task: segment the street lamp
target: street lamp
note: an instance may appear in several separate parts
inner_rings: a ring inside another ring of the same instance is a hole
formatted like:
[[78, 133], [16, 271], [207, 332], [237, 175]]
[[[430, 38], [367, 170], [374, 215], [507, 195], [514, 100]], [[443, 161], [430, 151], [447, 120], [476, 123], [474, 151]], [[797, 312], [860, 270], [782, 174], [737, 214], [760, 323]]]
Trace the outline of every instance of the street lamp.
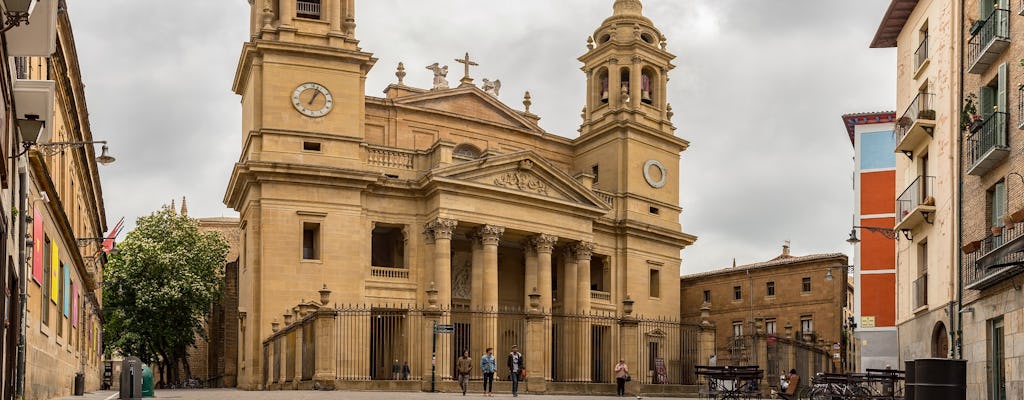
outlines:
[[893, 229], [876, 227], [860, 226], [853, 226], [851, 230], [850, 235], [847, 242], [852, 245], [859, 243], [861, 241], [857, 236], [856, 228], [863, 229], [880, 234], [884, 237], [891, 240], [898, 240], [898, 232], [901, 232], [907, 240], [912, 240], [912, 237], [908, 229], [903, 229], [899, 231]]
[[27, 25], [29, 17], [37, 1], [35, 0], [4, 0], [5, 11], [3, 16], [4, 18], [4, 25], [0, 32], [5, 32], [24, 23]]
[[825, 278], [828, 281], [834, 281], [834, 276], [832, 272], [833, 269], [846, 269], [848, 275], [853, 273], [854, 266], [847, 265], [845, 266], [833, 266], [827, 267], [827, 272]]

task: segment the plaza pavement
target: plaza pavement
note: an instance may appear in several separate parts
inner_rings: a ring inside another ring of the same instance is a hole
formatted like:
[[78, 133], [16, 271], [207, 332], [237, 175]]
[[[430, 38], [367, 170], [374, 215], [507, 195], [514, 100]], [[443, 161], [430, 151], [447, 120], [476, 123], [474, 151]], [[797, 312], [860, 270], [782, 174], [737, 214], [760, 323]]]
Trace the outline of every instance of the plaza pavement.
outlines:
[[[464, 397], [459, 393], [361, 392], [333, 391], [242, 391], [230, 389], [211, 389], [189, 390], [179, 389], [177, 390], [156, 390], [156, 399], [207, 400], [231, 400], [235, 399], [252, 400], [325, 400], [329, 399], [360, 400], [407, 400], [466, 399], [485, 399], [480, 393], [471, 393]], [[613, 398], [615, 396], [576, 396], [554, 395], [533, 395], [521, 394], [517, 399], [527, 400], [531, 399], [542, 400], [591, 400], [602, 397]], [[111, 400], [117, 398], [117, 392], [111, 391], [88, 392], [85, 396], [66, 397], [59, 400]], [[503, 398], [512, 399], [512, 395], [508, 393], [495, 393], [494, 398]], [[658, 399], [672, 399], [665, 397], [658, 397]], [[625, 397], [635, 399], [635, 395]]]

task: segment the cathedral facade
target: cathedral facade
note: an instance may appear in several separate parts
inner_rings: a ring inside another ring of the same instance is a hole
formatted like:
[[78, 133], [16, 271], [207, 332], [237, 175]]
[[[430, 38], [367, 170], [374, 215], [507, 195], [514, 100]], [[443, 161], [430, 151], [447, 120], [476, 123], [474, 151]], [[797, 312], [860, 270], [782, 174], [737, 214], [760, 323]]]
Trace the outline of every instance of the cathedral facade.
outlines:
[[[240, 214], [238, 387], [253, 390], [350, 377], [375, 380], [380, 370], [411, 362], [412, 379], [424, 379], [431, 367], [430, 334], [411, 326], [406, 311], [426, 310], [433, 323], [457, 327], [455, 335], [442, 337], [449, 359], [455, 347], [478, 357], [486, 346], [508, 351], [504, 346], [517, 343], [535, 362], [530, 379], [544, 381], [571, 379], [555, 354], [571, 339], [578, 353], [612, 352], [592, 359], [594, 370], [613, 367], [604, 363], [625, 356], [621, 346], [600, 346], [599, 340], [619, 343], [628, 330], [614, 329], [608, 338], [599, 335], [596, 325], [569, 329], [552, 322], [559, 315], [597, 315], [617, 324], [620, 318], [679, 319], [680, 252], [697, 237], [683, 233], [679, 220], [679, 157], [689, 143], [675, 135], [665, 89], [674, 56], [666, 51], [666, 39], [642, 11], [640, 0], [615, 0], [611, 14], [588, 41], [580, 60], [588, 83], [579, 137], [566, 139], [538, 126], [539, 117], [529, 111], [529, 93], [520, 110], [497, 99], [501, 84], [471, 77], [469, 53], [451, 70], [462, 77], [449, 83], [447, 66], [429, 66], [435, 75], [431, 88], [415, 88], [404, 83], [404, 65], [382, 97], [366, 96], [365, 78], [377, 59], [357, 45], [354, 0], [251, 0], [251, 40], [243, 46], [233, 89], [243, 99], [241, 151], [223, 200]], [[349, 304], [371, 310], [367, 320], [402, 316], [387, 328], [367, 325], [366, 331], [317, 327], [296, 333], [275, 348], [275, 340], [325, 312], [335, 316]], [[501, 322], [486, 323], [489, 312], [539, 315], [539, 330], [517, 336]], [[352, 342], [365, 355], [342, 354], [330, 371], [321, 369], [320, 359]], [[386, 332], [399, 332], [407, 344], [401, 350], [376, 348]], [[571, 381], [600, 381], [604, 373], [573, 371]], [[319, 291], [329, 291], [329, 301], [313, 305]], [[474, 313], [469, 322], [459, 323], [459, 312]], [[646, 334], [664, 338], [665, 329], [654, 329]], [[465, 344], [453, 344], [446, 338], [464, 336]]]

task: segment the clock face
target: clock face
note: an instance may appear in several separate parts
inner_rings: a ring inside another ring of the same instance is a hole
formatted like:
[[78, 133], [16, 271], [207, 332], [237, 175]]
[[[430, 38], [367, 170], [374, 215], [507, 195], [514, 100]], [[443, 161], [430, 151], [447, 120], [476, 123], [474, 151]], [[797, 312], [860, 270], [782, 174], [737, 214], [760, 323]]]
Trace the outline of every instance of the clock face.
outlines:
[[667, 181], [667, 171], [663, 164], [659, 161], [651, 159], [645, 162], [643, 169], [644, 178], [651, 187], [658, 189], [664, 187]]
[[333, 99], [329, 91], [323, 86], [317, 83], [306, 83], [297, 87], [293, 92], [291, 99], [293, 105], [300, 113], [313, 118], [321, 117], [329, 113], [333, 106]]

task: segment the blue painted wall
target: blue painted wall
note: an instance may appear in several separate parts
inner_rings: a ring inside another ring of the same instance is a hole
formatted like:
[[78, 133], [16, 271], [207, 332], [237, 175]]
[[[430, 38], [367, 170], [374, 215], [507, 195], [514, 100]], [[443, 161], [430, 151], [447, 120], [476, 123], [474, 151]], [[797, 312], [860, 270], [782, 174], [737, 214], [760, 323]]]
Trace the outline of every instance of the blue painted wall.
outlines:
[[895, 168], [895, 138], [892, 131], [883, 131], [881, 132], [869, 132], [861, 134], [860, 170], [865, 170]]

